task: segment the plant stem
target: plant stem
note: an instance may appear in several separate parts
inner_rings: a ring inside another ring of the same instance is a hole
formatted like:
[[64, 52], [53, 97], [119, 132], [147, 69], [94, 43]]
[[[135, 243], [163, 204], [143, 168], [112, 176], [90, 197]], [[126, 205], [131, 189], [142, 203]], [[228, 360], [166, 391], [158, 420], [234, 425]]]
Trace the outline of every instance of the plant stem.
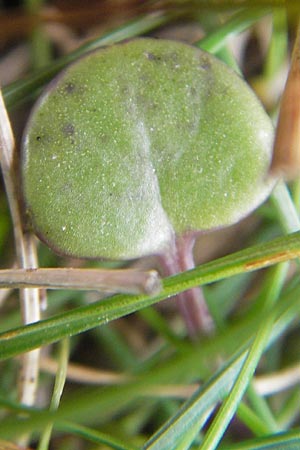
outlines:
[[0, 288], [6, 288], [11, 287], [15, 288], [36, 287], [48, 289], [69, 289], [92, 290], [113, 293], [118, 292], [123, 293], [155, 295], [159, 293], [161, 289], [161, 285], [160, 278], [155, 270], [145, 272], [134, 269], [113, 270], [103, 269], [84, 269], [62, 268], [45, 268], [31, 269], [6, 269], [0, 270]]
[[[211, 333], [214, 328], [213, 320], [208, 309], [202, 290], [199, 286], [197, 286], [176, 295], [176, 300], [180, 311], [186, 323], [189, 333], [192, 338], [196, 338], [200, 333], [207, 334]], [[165, 269], [166, 275], [171, 275], [193, 269], [195, 268], [193, 250], [196, 236], [191, 233], [174, 239], [171, 248], [164, 254], [159, 256]]]
[[[55, 411], [59, 406], [60, 401], [64, 387], [67, 374], [68, 363], [69, 353], [69, 339], [67, 338], [62, 340], [59, 344], [58, 369], [56, 375], [54, 388], [50, 406], [50, 411]], [[48, 448], [53, 426], [51, 423], [45, 429], [43, 433], [38, 446], [38, 450], [47, 450]]]
[[[35, 244], [31, 235], [23, 231], [22, 217], [18, 201], [17, 185], [14, 168], [15, 158], [15, 143], [8, 115], [3, 100], [2, 94], [0, 90], [0, 162], [13, 223], [13, 227], [15, 239], [15, 244], [18, 266], [24, 268], [32, 268], [36, 267], [37, 263], [35, 248]], [[30, 405], [34, 404], [38, 380], [39, 362], [39, 348], [29, 353], [23, 355], [19, 380], [20, 387], [20, 391], [19, 395], [20, 401], [26, 405]], [[40, 320], [39, 290], [35, 289], [25, 289], [20, 291], [20, 298], [23, 321], [24, 324], [33, 323]]]

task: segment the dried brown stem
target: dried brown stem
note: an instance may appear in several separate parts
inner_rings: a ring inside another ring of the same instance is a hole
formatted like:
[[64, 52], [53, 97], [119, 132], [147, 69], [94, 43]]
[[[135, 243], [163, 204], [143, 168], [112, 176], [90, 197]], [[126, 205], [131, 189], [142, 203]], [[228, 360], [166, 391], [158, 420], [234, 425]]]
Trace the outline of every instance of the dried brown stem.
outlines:
[[270, 175], [283, 176], [288, 179], [292, 179], [300, 175], [300, 19], [299, 21], [296, 39], [294, 45], [290, 70], [282, 97], [274, 144], [274, 149], [272, 162], [270, 168]]
[[21, 288], [36, 287], [48, 289], [69, 289], [94, 290], [113, 293], [118, 292], [134, 294], [144, 294], [153, 295], [159, 293], [161, 286], [161, 282], [157, 272], [153, 270], [149, 271], [141, 271], [134, 269], [115, 270], [95, 269], [57, 268], [40, 268], [38, 269], [10, 269], [0, 270], [0, 288]]

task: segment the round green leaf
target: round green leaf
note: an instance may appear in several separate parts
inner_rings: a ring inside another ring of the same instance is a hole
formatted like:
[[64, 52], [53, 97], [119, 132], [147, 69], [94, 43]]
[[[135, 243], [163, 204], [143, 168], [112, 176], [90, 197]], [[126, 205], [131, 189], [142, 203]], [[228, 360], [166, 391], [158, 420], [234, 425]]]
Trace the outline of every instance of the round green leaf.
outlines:
[[265, 181], [271, 155], [273, 135], [271, 122], [258, 100], [245, 82], [224, 64], [208, 53], [179, 42], [149, 39], [138, 39], [133, 41], [109, 47], [89, 54], [70, 66], [52, 82], [35, 107], [25, 132], [22, 161], [24, 195], [27, 214], [37, 234], [51, 247], [61, 253], [81, 257], [101, 257], [113, 259], [129, 259], [155, 253], [163, 253], [176, 234], [230, 225], [248, 214], [266, 198], [272, 187], [272, 181]]

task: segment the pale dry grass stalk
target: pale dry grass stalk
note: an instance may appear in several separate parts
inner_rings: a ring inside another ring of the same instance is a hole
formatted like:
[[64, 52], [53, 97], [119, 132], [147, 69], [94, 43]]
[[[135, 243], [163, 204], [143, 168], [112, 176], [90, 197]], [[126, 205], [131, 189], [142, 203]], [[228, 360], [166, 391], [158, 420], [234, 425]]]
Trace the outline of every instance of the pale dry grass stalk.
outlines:
[[[269, 396], [274, 395], [286, 390], [291, 389], [300, 384], [300, 363], [286, 368], [282, 370], [264, 375], [255, 376], [253, 379], [253, 386], [257, 393], [262, 396]], [[67, 380], [74, 382], [89, 385], [116, 385], [126, 383], [134, 380], [134, 377], [126, 373], [97, 369], [83, 365], [74, 363], [69, 363], [67, 373]], [[188, 385], [183, 384], [157, 385], [145, 389], [145, 395], [151, 395], [155, 397], [168, 398], [186, 399], [193, 395], [201, 384], [193, 383]], [[58, 368], [58, 364], [56, 360], [50, 357], [43, 356], [41, 359], [41, 370], [46, 373], [55, 375]]]
[[[84, 384], [95, 385], [113, 385], [123, 383], [129, 381], [130, 377], [126, 374], [105, 370], [96, 369], [82, 365], [73, 363], [69, 363], [67, 371], [67, 379], [70, 381]], [[55, 375], [58, 369], [58, 362], [54, 359], [50, 357], [43, 356], [41, 359], [41, 370], [45, 372], [50, 374]]]
[[276, 394], [285, 390], [290, 389], [300, 384], [300, 364], [296, 364], [296, 365], [288, 367], [279, 371], [264, 376], [262, 375], [254, 378], [254, 386], [256, 391], [261, 395], [267, 396]]
[[145, 271], [140, 271], [136, 269], [108, 270], [110, 269], [60, 268], [40, 268], [38, 269], [8, 269], [0, 270], [0, 288], [30, 288], [37, 287], [47, 289], [66, 289], [89, 290], [113, 293], [145, 294], [154, 295], [158, 293], [161, 289], [161, 282], [158, 274], [155, 270]]
[[[13, 223], [17, 261], [17, 265], [22, 268], [33, 268], [37, 266], [35, 244], [32, 238], [28, 233], [24, 233], [21, 213], [18, 201], [18, 194], [16, 189], [14, 165], [15, 155], [15, 143], [8, 115], [6, 110], [1, 91], [0, 92], [0, 160], [3, 177], [8, 200]], [[29, 406], [35, 404], [35, 396], [38, 382], [39, 364], [39, 349], [27, 353], [23, 356], [22, 361], [19, 379], [19, 399], [21, 403]], [[24, 324], [40, 321], [39, 291], [37, 289], [25, 289], [20, 291], [20, 296], [22, 315]]]

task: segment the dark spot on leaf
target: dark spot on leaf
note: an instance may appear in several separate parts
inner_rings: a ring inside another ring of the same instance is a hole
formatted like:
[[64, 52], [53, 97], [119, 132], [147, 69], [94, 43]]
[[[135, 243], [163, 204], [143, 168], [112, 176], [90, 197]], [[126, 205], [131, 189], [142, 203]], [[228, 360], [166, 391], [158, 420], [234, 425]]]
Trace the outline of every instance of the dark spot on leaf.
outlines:
[[200, 62], [199, 67], [201, 70], [205, 70], [206, 71], [210, 69], [211, 69], [211, 63], [209, 59], [203, 58], [202, 58]]
[[144, 53], [148, 60], [153, 61], [161, 61], [161, 56], [153, 55], [155, 54], [148, 52], [146, 52]]
[[74, 188], [73, 184], [70, 182], [66, 183], [64, 183], [61, 188], [61, 192], [66, 193], [72, 192]]
[[66, 87], [64, 88], [66, 93], [69, 94], [73, 93], [76, 88], [77, 87], [73, 84], [75, 83], [70, 83], [72, 82], [68, 83], [64, 86]]
[[41, 136], [37, 136], [36, 139], [37, 141], [41, 141]]
[[71, 123], [68, 123], [66, 124], [62, 127], [62, 131], [65, 136], [73, 136], [75, 132], [74, 124], [73, 126]]

